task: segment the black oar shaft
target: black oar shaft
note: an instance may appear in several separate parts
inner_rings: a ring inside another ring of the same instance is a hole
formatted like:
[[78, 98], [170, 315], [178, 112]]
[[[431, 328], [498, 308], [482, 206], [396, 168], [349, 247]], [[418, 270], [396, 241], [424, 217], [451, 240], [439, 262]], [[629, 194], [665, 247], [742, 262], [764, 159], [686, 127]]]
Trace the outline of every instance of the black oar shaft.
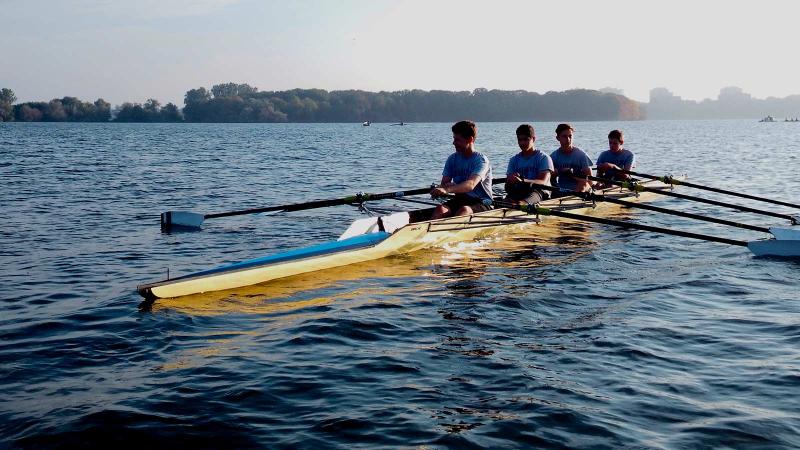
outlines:
[[769, 228], [742, 223], [691, 213], [680, 211], [639, 203], [631, 202], [601, 195], [590, 194], [588, 198], [598, 201], [603, 201], [617, 204], [632, 208], [636, 208], [663, 213], [665, 214], [688, 218], [720, 224], [739, 228], [762, 232], [769, 233]]
[[[576, 195], [587, 200], [607, 202], [617, 204], [628, 207], [641, 209], [658, 212], [666, 214], [726, 225], [734, 227], [767, 233], [771, 232], [768, 228], [737, 222], [691, 213], [669, 209], [651, 205], [623, 200], [600, 194], [596, 194], [588, 192], [584, 193], [575, 193], [571, 192], [572, 195]], [[537, 185], [536, 188], [556, 192], [562, 192], [559, 188], [543, 185]]]
[[561, 217], [576, 220], [610, 225], [627, 229], [634, 229], [689, 238], [732, 245], [739, 246], [747, 246], [747, 242], [713, 236], [670, 229], [603, 218], [577, 214], [529, 205], [521, 208], [530, 213], [537, 213], [541, 215]]
[[621, 170], [621, 172], [640, 177], [660, 181], [666, 184], [678, 185], [729, 195], [768, 203], [800, 209], [800, 205], [762, 197], [739, 192], [722, 189], [693, 183], [681, 180], [677, 180], [669, 176], [660, 176], [662, 177], [630, 171]]
[[635, 191], [653, 192], [662, 195], [718, 206], [725, 207], [751, 213], [764, 215], [788, 220], [795, 224], [797, 223], [797, 219], [790, 215], [784, 214], [723, 202], [678, 193], [661, 189], [656, 189], [628, 182], [621, 182], [613, 180], [591, 176], [587, 176], [589, 180], [613, 184], [619, 186]]
[[[368, 201], [403, 197], [408, 196], [425, 194], [431, 192], [431, 187], [395, 192], [375, 194], [364, 193], [337, 199], [321, 200], [292, 204], [266, 207], [254, 208], [218, 213], [206, 214], [202, 217], [206, 219], [269, 212], [274, 212], [278, 211], [287, 212], [297, 211], [364, 202]], [[491, 184], [496, 184], [505, 182], [506, 178], [493, 178]]]

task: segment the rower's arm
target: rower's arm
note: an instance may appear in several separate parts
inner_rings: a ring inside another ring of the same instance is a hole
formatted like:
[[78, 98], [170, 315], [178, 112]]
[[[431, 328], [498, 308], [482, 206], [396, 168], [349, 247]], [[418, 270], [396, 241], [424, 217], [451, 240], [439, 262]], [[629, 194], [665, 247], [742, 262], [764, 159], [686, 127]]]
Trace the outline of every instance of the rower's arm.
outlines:
[[519, 182], [530, 184], [550, 185], [551, 173], [549, 170], [544, 170], [539, 173], [537, 177], [533, 179], [518, 178]]
[[471, 192], [481, 181], [481, 177], [476, 174], [472, 175], [466, 180], [460, 183], [454, 185], [444, 186], [442, 188], [445, 193], [450, 193], [454, 194]]

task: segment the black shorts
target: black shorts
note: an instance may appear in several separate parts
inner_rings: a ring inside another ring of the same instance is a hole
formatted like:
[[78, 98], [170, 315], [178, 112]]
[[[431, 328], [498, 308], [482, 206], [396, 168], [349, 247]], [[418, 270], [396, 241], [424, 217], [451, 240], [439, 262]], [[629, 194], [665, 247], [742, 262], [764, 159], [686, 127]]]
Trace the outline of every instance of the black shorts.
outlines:
[[507, 199], [519, 202], [523, 201], [528, 204], [536, 204], [549, 197], [544, 191], [533, 186], [533, 184], [514, 183], [506, 186]]
[[464, 206], [470, 207], [475, 212], [489, 211], [493, 206], [484, 204], [483, 200], [466, 194], [455, 194], [454, 197], [443, 203], [450, 211], [454, 212]]

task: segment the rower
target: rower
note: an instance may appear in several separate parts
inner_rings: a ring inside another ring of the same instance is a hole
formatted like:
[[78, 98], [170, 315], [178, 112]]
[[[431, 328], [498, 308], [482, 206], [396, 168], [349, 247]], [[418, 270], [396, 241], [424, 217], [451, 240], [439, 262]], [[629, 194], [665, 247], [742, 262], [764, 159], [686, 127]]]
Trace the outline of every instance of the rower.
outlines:
[[536, 204], [549, 197], [549, 192], [536, 187], [538, 185], [550, 185], [551, 174], [555, 171], [551, 157], [535, 148], [535, 132], [534, 127], [528, 124], [522, 124], [516, 130], [517, 143], [521, 151], [511, 158], [508, 165], [506, 182], [505, 186], [507, 194], [505, 200], [518, 204]]
[[[635, 156], [633, 152], [623, 148], [624, 140], [624, 136], [621, 131], [614, 129], [608, 135], [609, 149], [601, 153], [597, 160], [597, 177], [606, 178], [617, 181], [625, 181], [630, 179], [630, 175], [619, 170], [629, 171], [635, 168]], [[604, 188], [609, 186], [602, 184], [596, 187]]]
[[430, 191], [433, 197], [440, 197], [449, 194], [456, 194], [453, 198], [436, 207], [432, 216], [433, 220], [451, 216], [466, 215], [491, 209], [492, 193], [491, 187], [492, 179], [492, 170], [488, 158], [475, 150], [475, 140], [477, 136], [477, 126], [473, 121], [459, 121], [451, 127], [455, 152], [448, 157], [445, 164], [440, 185]]
[[560, 144], [560, 147], [550, 154], [555, 169], [556, 179], [555, 185], [562, 191], [568, 191], [583, 192], [589, 190], [591, 186], [590, 182], [585, 177], [591, 175], [591, 167], [593, 163], [586, 153], [579, 148], [572, 145], [574, 128], [570, 124], [562, 123], [557, 126], [556, 131], [556, 137]]

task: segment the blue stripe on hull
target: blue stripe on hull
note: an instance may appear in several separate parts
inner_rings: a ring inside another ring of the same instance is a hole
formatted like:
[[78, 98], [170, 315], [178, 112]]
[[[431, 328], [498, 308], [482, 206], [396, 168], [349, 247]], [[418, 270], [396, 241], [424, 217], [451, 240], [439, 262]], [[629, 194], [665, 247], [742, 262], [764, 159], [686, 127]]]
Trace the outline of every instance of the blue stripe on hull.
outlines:
[[262, 266], [295, 260], [326, 255], [349, 250], [372, 246], [386, 239], [391, 234], [386, 232], [377, 232], [353, 237], [339, 241], [333, 241], [317, 245], [266, 256], [227, 265], [216, 268], [203, 271], [172, 279], [170, 281], [239, 270], [258, 266]]

